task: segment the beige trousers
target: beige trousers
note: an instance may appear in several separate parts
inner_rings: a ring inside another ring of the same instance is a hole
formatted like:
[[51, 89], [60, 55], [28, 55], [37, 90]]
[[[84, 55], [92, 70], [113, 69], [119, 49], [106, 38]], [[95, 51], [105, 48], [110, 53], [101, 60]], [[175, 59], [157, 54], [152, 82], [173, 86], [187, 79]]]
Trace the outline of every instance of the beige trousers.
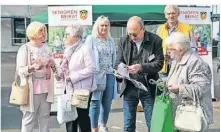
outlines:
[[43, 93], [45, 94], [37, 94], [33, 95], [34, 105], [34, 111], [36, 112], [22, 111], [23, 115], [22, 120], [22, 128], [21, 132], [32, 132], [34, 128], [36, 121], [38, 121], [39, 128], [39, 132], [49, 132], [50, 124], [50, 117], [51, 103], [47, 102], [46, 103], [47, 93]]

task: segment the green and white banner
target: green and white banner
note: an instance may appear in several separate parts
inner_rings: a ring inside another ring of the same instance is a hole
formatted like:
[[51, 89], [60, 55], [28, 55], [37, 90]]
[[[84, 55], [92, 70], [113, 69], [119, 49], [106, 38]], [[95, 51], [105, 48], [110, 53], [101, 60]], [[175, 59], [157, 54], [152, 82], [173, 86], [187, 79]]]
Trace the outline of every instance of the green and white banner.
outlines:
[[[77, 23], [81, 24], [84, 28], [84, 34], [83, 38], [86, 38], [87, 35], [91, 33], [92, 21], [92, 6], [49, 6], [48, 9], [48, 19], [49, 35], [48, 40], [49, 38], [48, 44], [50, 48], [53, 53], [53, 56], [57, 65], [60, 65], [60, 63], [63, 57], [64, 47], [64, 43], [63, 43], [65, 32], [65, 28], [70, 25]], [[55, 102], [52, 106], [52, 110], [50, 111], [57, 111], [57, 96], [61, 95], [64, 91], [64, 87], [63, 80], [59, 81], [57, 81], [54, 77], [54, 87], [55, 99], [54, 97]]]
[[[194, 36], [195, 40], [197, 44], [198, 50], [199, 51], [198, 53], [204, 61], [208, 63], [211, 69], [212, 75], [213, 77], [213, 72], [212, 53], [212, 33], [211, 35], [212, 30], [211, 25], [212, 23], [210, 14], [211, 10], [211, 8], [209, 7], [178, 7], [180, 8], [180, 12], [179, 21], [190, 24], [192, 27], [192, 32]], [[212, 98], [214, 98], [214, 83], [213, 78], [212, 76], [212, 81], [211, 90]]]

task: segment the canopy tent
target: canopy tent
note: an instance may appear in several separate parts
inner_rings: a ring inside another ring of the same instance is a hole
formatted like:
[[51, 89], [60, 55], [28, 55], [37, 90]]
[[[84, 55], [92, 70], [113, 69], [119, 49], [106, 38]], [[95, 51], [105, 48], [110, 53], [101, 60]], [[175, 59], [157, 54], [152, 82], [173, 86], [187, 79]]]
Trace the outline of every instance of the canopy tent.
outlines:
[[[164, 11], [165, 5], [93, 5], [92, 7], [93, 17], [93, 21], [95, 21], [96, 20], [98, 16], [103, 15], [108, 17], [110, 21], [112, 26], [126, 26], [127, 20], [132, 16], [140, 16], [144, 21], [145, 25], [154, 24], [158, 24], [163, 23], [167, 20], [165, 20]], [[48, 23], [48, 13], [47, 11], [33, 16], [31, 17], [31, 21], [39, 21], [46, 24]]]

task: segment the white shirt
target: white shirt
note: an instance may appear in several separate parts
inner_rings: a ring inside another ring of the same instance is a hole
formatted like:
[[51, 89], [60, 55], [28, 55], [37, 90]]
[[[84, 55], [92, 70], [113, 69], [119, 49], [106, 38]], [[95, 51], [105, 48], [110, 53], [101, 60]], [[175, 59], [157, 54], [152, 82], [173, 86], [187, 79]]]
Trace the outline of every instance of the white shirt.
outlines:
[[143, 41], [143, 37], [139, 42], [136, 42], [136, 46], [138, 50], [138, 52]]

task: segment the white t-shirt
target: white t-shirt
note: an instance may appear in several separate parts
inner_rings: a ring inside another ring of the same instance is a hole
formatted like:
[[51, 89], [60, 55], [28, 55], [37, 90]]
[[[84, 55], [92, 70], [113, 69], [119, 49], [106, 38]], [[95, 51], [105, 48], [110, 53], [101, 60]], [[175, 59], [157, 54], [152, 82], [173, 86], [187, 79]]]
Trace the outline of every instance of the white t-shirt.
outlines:
[[136, 42], [136, 46], [138, 50], [138, 52], [143, 41], [143, 37], [139, 42]]

